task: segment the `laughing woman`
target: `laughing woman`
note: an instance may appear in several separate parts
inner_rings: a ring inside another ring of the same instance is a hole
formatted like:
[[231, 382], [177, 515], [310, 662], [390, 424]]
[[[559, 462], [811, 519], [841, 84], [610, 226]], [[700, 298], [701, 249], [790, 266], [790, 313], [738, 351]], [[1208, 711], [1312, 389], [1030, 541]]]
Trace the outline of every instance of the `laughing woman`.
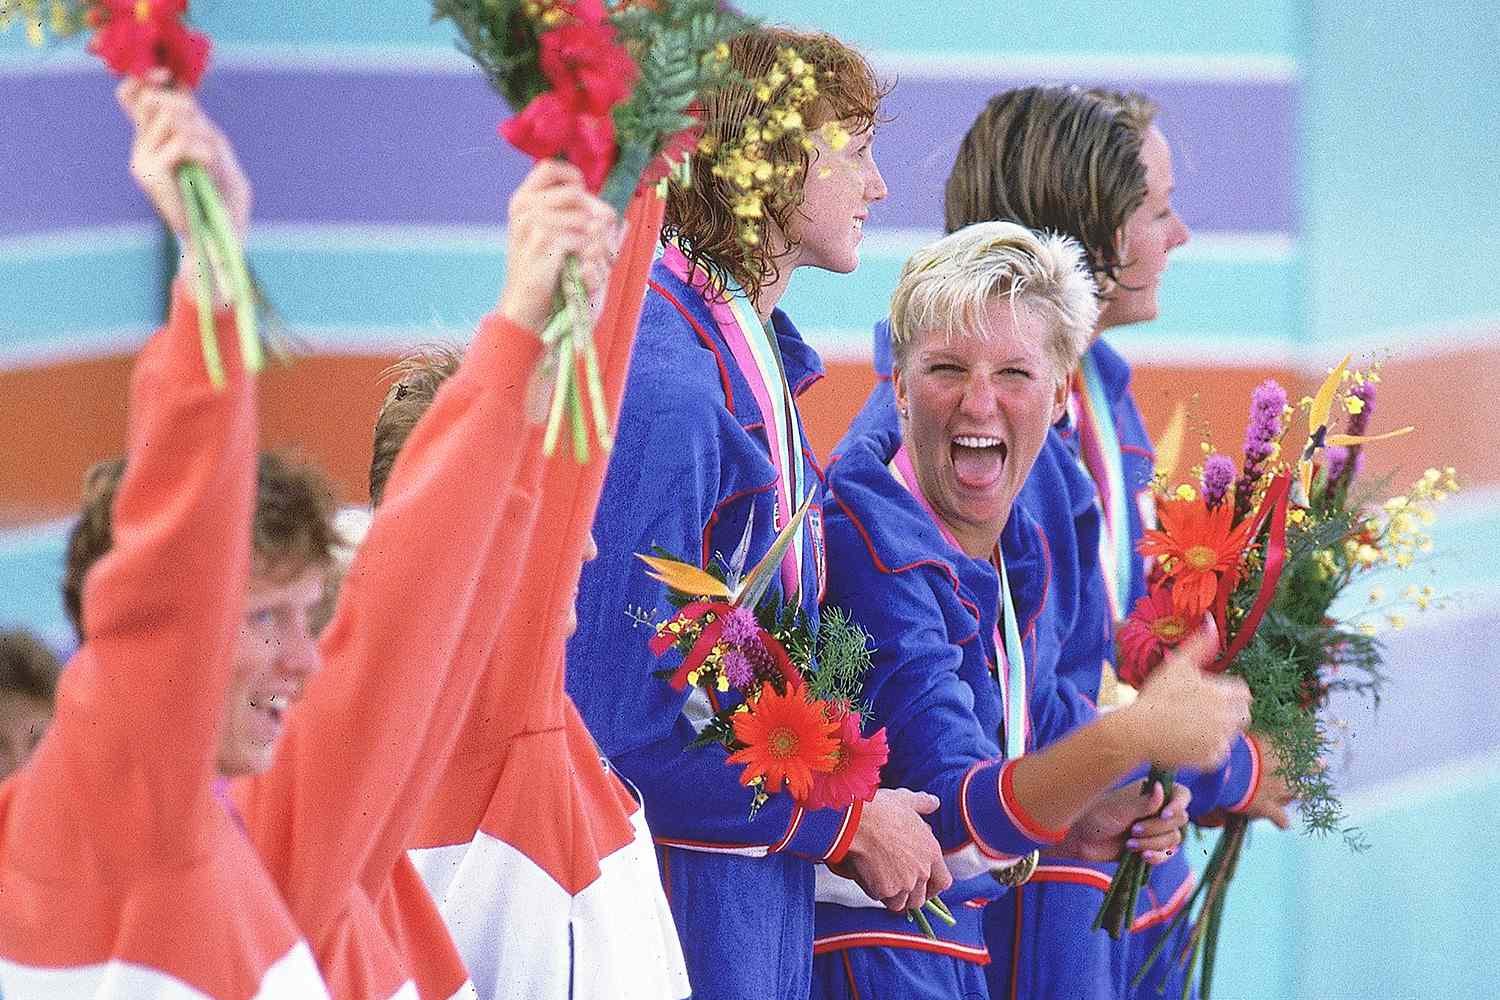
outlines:
[[[1156, 318], [1159, 282], [1172, 252], [1189, 240], [1188, 230], [1173, 208], [1174, 180], [1170, 145], [1156, 121], [1157, 107], [1143, 95], [1060, 87], [1026, 87], [993, 97], [964, 138], [946, 186], [945, 223], [949, 231], [996, 218], [1067, 234], [1081, 243], [1101, 294], [1099, 316], [1071, 387], [1069, 415], [1059, 427], [1026, 488], [1057, 552], [1074, 557], [1060, 578], [1077, 582], [1070, 602], [1077, 612], [1059, 621], [1058, 676], [1089, 699], [1101, 693], [1101, 659], [1105, 702], [1113, 701], [1113, 626], [1145, 592], [1145, 564], [1135, 553], [1150, 507], [1145, 500], [1154, 465], [1153, 449], [1130, 389], [1130, 367], [1102, 336], [1105, 332]], [[1032, 943], [1040, 951], [1090, 925], [1113, 867], [1043, 863], [1014, 916], [1020, 926], [1002, 928], [994, 937]], [[1180, 855], [1155, 868], [1130, 935], [1112, 945], [1099, 934], [1089, 938], [1091, 952], [1108, 946], [1116, 978], [1111, 992], [1067, 977], [1086, 965], [1064, 955], [1051, 964], [1054, 997], [1122, 995], [1191, 885], [1191, 871]], [[1254, 739], [1241, 737], [1226, 768], [1204, 775], [1194, 784], [1194, 813], [1227, 807], [1285, 825], [1286, 788]], [[1156, 996], [1164, 974], [1168, 990], [1181, 991], [1175, 963], [1163, 961], [1138, 990], [1143, 999]], [[1014, 963], [1034, 964], [1023, 945]]]
[[[1046, 536], [1015, 500], [1065, 402], [1069, 374], [1087, 343], [1097, 312], [1092, 284], [1075, 243], [1002, 222], [963, 229], [920, 251], [907, 263], [892, 299], [893, 388], [900, 426], [846, 438], [829, 470], [829, 601], [843, 607], [871, 634], [875, 652], [863, 695], [886, 730], [891, 753], [881, 779], [934, 793], [942, 804], [931, 818], [958, 884], [950, 896], [958, 922], [933, 940], [829, 878], [820, 882], [815, 996], [987, 996], [984, 903], [1027, 878], [1039, 848], [1085, 858], [1109, 857], [1135, 819], [1163, 803], [1112, 787], [1144, 762], [1213, 767], [1248, 718], [1248, 694], [1241, 681], [1203, 676], [1195, 665], [1202, 643], [1156, 676], [1135, 705], [1071, 731], [1065, 713], [1030, 711], [1040, 641], [1049, 642], [1047, 623], [1038, 628], [1052, 575]], [[1177, 846], [1187, 797], [1180, 793], [1162, 820], [1145, 823], [1133, 845], [1162, 854]]]

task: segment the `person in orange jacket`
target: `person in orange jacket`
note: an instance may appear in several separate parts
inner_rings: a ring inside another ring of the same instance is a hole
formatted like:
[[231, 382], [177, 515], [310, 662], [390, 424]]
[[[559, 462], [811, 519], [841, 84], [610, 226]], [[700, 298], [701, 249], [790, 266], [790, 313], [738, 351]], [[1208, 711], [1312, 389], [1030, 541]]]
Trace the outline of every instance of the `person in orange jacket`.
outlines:
[[[143, 348], [130, 382], [126, 462], [99, 469], [76, 536], [68, 590], [82, 642], [60, 679], [55, 720], [27, 765], [0, 787], [0, 995], [7, 997], [327, 997], [312, 953], [249, 841], [216, 791], [215, 779], [267, 763], [287, 701], [317, 664], [298, 617], [319, 591], [313, 575], [327, 549], [322, 517], [296, 518], [296, 528], [251, 544], [257, 506], [255, 383], [239, 364], [233, 315], [221, 308], [211, 331], [225, 360], [225, 385], [215, 389], [206, 373], [190, 280], [205, 263], [187, 254], [179, 266], [168, 323]], [[136, 126], [131, 170], [167, 224], [184, 233], [184, 209], [173, 178], [176, 164], [192, 159], [208, 168], [243, 234], [251, 195], [228, 144], [185, 96], [133, 80], [122, 84], [118, 96]], [[292, 476], [300, 499], [308, 500], [307, 482]]]

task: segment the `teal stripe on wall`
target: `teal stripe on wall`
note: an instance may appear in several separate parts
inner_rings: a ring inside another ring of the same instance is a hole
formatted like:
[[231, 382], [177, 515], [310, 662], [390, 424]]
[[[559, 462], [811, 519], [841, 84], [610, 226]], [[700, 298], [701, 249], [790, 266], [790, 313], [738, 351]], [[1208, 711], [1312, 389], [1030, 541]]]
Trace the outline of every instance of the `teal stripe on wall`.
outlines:
[[[810, 23], [867, 47], [911, 51], [1078, 51], [1129, 54], [1168, 52], [1295, 55], [1298, 5], [1292, 0], [1273, 0], [1252, 4], [1181, 4], [1142, 0], [1113, 0], [1108, 4], [1059, 4], [1030, 0], [997, 6], [988, 0], [945, 0], [939, 18], [904, 0], [837, 0], [813, 5], [787, 0], [745, 0], [741, 9], [775, 22]], [[192, 5], [195, 21], [221, 43], [340, 44], [447, 44], [447, 28], [429, 25], [430, 5], [419, 0], [362, 0], [358, 3], [248, 4], [200, 1]], [[0, 35], [0, 50], [25, 48], [21, 31]]]
[[[1382, 808], [1356, 817], [1372, 845], [1368, 852], [1354, 855], [1336, 839], [1318, 840], [1256, 828], [1228, 899], [1214, 992], [1215, 997], [1315, 997], [1327, 1000], [1442, 997], [1446, 1000], [1490, 1000], [1500, 975], [1500, 956], [1489, 933], [1500, 883], [1487, 836], [1475, 834], [1491, 827], [1500, 810], [1500, 760], [1479, 760], [1476, 774], [1449, 783], [1434, 775], [1432, 792], [1416, 802], [1390, 801]], [[1191, 844], [1195, 856], [1211, 843]]]
[[1387, 0], [1358, 5], [1315, 3], [1311, 58], [1327, 70], [1310, 74], [1304, 96], [1304, 216], [1309, 253], [1310, 331], [1315, 338], [1356, 343], [1389, 328], [1460, 320], [1476, 315], [1500, 317], [1500, 298], [1495, 289], [1495, 261], [1500, 258], [1500, 142], [1500, 70], [1500, 14], [1490, 0], [1431, 5], [1414, 17], [1411, 6]]
[[136, 329], [147, 332], [155, 326], [162, 314], [162, 243], [155, 226], [73, 234], [65, 233], [37, 240], [8, 241], [0, 245], [0, 365], [13, 364], [28, 352], [45, 348], [52, 339], [82, 329]]
[[1198, 4], [1162, 3], [1157, 0], [1113, 0], [1106, 4], [1062, 4], [1032, 0], [997, 5], [989, 0], [948, 0], [930, 8], [897, 0], [862, 2], [846, 0], [810, 5], [779, 0], [745, 0], [741, 9], [772, 20], [813, 25], [869, 48], [940, 51], [1082, 51], [1130, 54], [1205, 52], [1217, 54], [1296, 54], [1297, 6], [1294, 0], [1274, 0], [1253, 4]]
[[[502, 231], [408, 227], [375, 230], [286, 228], [252, 240], [251, 257], [264, 286], [289, 325], [347, 329], [469, 328], [494, 304], [505, 270]], [[159, 315], [154, 252], [144, 237], [36, 258], [0, 253], [0, 286], [22, 290], [0, 298], [0, 358], [17, 359], [59, 337], [75, 336], [85, 352], [93, 329], [101, 352], [117, 352], [116, 329], [150, 330]], [[1295, 251], [1264, 253], [1252, 248], [1244, 254], [1185, 250], [1175, 259], [1162, 284], [1162, 321], [1138, 329], [1140, 334], [1193, 339], [1281, 338], [1292, 334]], [[903, 261], [923, 241], [873, 232], [861, 268], [851, 277], [807, 269], [799, 273], [783, 304], [800, 328], [822, 346], [832, 337], [840, 351], [867, 352], [869, 327], [883, 315]], [[357, 333], [348, 344], [318, 343], [323, 349], [358, 350]], [[856, 331], [853, 340], [838, 331]]]

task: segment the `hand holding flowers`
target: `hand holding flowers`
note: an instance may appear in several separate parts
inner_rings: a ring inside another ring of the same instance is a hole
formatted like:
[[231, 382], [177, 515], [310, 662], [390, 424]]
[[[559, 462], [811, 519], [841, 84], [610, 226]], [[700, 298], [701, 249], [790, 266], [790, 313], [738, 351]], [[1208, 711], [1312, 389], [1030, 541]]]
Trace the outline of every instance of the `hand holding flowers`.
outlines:
[[[243, 238], [248, 212], [248, 189], [223, 136], [210, 126], [189, 122], [179, 103], [176, 121], [165, 124], [134, 120], [139, 134], [132, 158], [145, 164], [132, 168], [195, 265], [183, 273], [194, 280], [205, 367], [214, 386], [224, 384], [223, 366], [213, 334], [213, 311], [217, 301], [234, 308], [244, 370], [256, 373], [263, 365], [263, 349], [256, 327], [258, 294], [243, 255]], [[205, 72], [211, 45], [208, 38], [183, 24], [189, 0], [50, 0], [48, 21], [53, 34], [64, 38], [86, 28], [93, 32], [87, 47], [117, 75], [145, 81], [156, 91], [141, 110], [142, 115], [167, 101], [160, 91], [169, 86], [194, 90]], [[38, 46], [45, 42], [40, 0], [0, 0], [0, 27], [7, 26], [15, 11], [26, 17], [29, 41]], [[163, 199], [160, 185], [165, 176], [151, 161], [165, 155], [180, 192], [180, 199]], [[129, 114], [140, 99], [138, 90], [121, 90], [120, 99]], [[240, 184], [243, 191], [221, 191], [219, 184]], [[156, 135], [141, 136], [142, 129], [155, 128]], [[203, 157], [215, 163], [213, 171], [204, 167]]]
[[498, 306], [499, 312], [517, 325], [539, 332], [551, 312], [552, 296], [569, 255], [576, 259], [585, 295], [595, 301], [607, 280], [617, 216], [615, 211], [587, 190], [582, 172], [577, 167], [560, 161], [546, 160], [538, 162], [510, 198], [506, 279]]
[[[653, 186], [665, 175], [658, 162], [664, 156], [684, 156], [696, 137], [691, 104], [723, 78], [725, 40], [745, 26], [745, 19], [713, 0], [657, 0], [651, 4], [598, 0], [433, 0], [434, 19], [450, 19], [459, 31], [461, 45], [518, 114], [500, 125], [499, 133], [516, 148], [540, 160], [562, 158], [580, 170], [584, 185], [619, 213], [637, 192]], [[542, 449], [554, 452], [565, 414], [570, 415], [574, 455], [580, 463], [588, 459], [590, 435], [607, 451], [611, 442], [580, 259], [565, 253], [548, 319], [537, 325], [549, 352], [540, 374], [541, 381], [554, 381]]]

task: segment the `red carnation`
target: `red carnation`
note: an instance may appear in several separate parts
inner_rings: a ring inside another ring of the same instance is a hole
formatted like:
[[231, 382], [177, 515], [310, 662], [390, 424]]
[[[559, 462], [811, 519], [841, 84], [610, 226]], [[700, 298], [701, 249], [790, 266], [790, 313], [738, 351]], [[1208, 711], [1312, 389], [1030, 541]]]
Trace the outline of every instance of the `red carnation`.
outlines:
[[211, 45], [206, 35], [189, 29], [180, 20], [186, 12], [187, 0], [100, 0], [94, 11], [102, 10], [103, 18], [89, 45], [89, 51], [101, 57], [115, 74], [142, 77], [157, 67], [167, 67], [175, 81], [190, 88], [197, 86], [206, 68]]
[[614, 106], [629, 96], [640, 72], [626, 50], [616, 42], [614, 29], [610, 24], [579, 21], [561, 26], [542, 35], [539, 40], [539, 58], [542, 71], [556, 92], [573, 108], [596, 116], [608, 114]]
[[535, 97], [520, 114], [502, 123], [499, 129], [501, 135], [518, 149], [538, 159], [562, 155], [581, 170], [590, 190], [596, 192], [601, 188], [614, 161], [616, 148], [613, 122], [609, 115], [592, 115], [575, 111], [554, 91]]
[[1119, 649], [1118, 675], [1121, 681], [1137, 688], [1141, 687], [1154, 669], [1161, 663], [1166, 651], [1176, 647], [1189, 633], [1191, 626], [1188, 617], [1176, 610], [1170, 588], [1160, 588], [1139, 599], [1131, 613], [1120, 628], [1118, 637]]

